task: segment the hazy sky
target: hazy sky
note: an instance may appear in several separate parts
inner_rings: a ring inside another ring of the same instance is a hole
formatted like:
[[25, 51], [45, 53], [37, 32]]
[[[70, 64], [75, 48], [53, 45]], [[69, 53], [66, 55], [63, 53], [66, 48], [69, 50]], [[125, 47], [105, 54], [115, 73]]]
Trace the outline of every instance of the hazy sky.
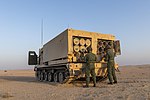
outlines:
[[116, 36], [121, 42], [122, 55], [117, 57], [117, 61], [120, 65], [143, 64], [150, 64], [150, 44], [149, 46], [150, 40], [150, 0], [0, 0], [0, 45], [1, 43], [0, 50], [0, 69], [22, 69], [33, 68], [33, 66], [27, 66], [28, 50], [34, 50], [38, 53], [38, 50], [41, 46], [40, 38], [41, 30], [41, 20], [43, 17], [44, 23], [44, 43], [45, 43], [69, 27], [75, 29], [91, 31], [105, 33], [110, 33]]

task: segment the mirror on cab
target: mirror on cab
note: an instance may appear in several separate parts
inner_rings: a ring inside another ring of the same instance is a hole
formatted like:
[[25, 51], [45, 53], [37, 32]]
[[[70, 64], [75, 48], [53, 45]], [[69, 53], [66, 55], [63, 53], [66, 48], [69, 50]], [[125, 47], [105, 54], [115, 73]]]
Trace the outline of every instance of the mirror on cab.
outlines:
[[35, 51], [29, 51], [28, 56], [28, 65], [37, 65], [37, 55]]

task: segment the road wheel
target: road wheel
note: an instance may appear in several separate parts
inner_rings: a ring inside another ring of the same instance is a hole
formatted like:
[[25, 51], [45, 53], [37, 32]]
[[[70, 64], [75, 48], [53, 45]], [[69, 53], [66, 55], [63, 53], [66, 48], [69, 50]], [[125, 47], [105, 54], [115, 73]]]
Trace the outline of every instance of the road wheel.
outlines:
[[40, 72], [40, 81], [43, 81], [44, 77], [44, 76], [43, 72]]
[[63, 72], [59, 72], [58, 77], [58, 79], [59, 83], [63, 83], [64, 79], [64, 73]]
[[66, 71], [64, 73], [64, 79], [63, 83], [70, 83], [68, 82], [70, 78], [69, 76], [69, 73], [70, 72]]
[[47, 76], [48, 76], [48, 81], [51, 82], [52, 82], [52, 73], [50, 71]]
[[44, 73], [44, 77], [43, 81], [47, 81], [48, 77], [47, 72]]
[[64, 77], [65, 79], [69, 77], [69, 72], [67, 71], [64, 72]]
[[37, 71], [37, 79], [39, 82], [41, 78], [40, 74], [40, 71]]
[[55, 71], [54, 75], [53, 79], [54, 77], [54, 82], [58, 82], [58, 73], [56, 72]]

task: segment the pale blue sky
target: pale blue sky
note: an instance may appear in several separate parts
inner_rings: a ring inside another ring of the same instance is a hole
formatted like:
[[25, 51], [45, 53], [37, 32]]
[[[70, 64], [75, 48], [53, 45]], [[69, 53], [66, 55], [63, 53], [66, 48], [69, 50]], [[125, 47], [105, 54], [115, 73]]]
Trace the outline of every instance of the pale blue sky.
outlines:
[[1, 42], [0, 51], [1, 49], [0, 56], [0, 69], [22, 69], [33, 68], [33, 66], [28, 66], [27, 64], [28, 50], [34, 50], [38, 52], [38, 50], [41, 46], [40, 38], [41, 28], [41, 20], [43, 17], [44, 23], [44, 43], [45, 43], [69, 27], [75, 29], [91, 31], [105, 33], [110, 33], [114, 35], [121, 41], [122, 55], [117, 57], [117, 62], [121, 65], [149, 64], [150, 64], [150, 45], [149, 47], [150, 39], [150, 0], [0, 0], [0, 44]]

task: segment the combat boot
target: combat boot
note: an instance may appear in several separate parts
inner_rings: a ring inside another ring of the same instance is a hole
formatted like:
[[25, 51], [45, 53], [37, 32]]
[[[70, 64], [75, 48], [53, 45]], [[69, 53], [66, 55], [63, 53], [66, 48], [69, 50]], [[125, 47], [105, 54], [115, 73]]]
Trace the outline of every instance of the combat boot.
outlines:
[[117, 84], [117, 81], [112, 82], [115, 84]]
[[89, 86], [88, 85], [84, 85], [83, 88], [89, 88]]
[[96, 84], [94, 84], [93, 87], [96, 87]]
[[113, 82], [110, 82], [107, 84], [112, 85], [113, 85]]

